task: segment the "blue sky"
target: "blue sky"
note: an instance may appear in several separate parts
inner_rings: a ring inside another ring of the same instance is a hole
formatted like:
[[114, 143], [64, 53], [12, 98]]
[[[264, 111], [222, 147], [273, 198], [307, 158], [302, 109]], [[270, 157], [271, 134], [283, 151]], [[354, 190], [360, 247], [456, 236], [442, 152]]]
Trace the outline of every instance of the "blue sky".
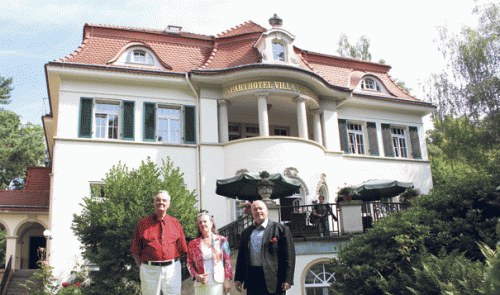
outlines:
[[296, 36], [295, 45], [302, 49], [328, 54], [336, 54], [338, 37], [342, 33], [347, 34], [351, 43], [355, 43], [360, 36], [367, 35], [371, 41], [370, 49], [374, 62], [382, 58], [392, 67], [391, 76], [405, 82], [419, 99], [424, 99], [419, 84], [425, 82], [433, 72], [439, 72], [445, 65], [434, 41], [438, 38], [437, 26], [447, 25], [453, 31], [458, 32], [462, 25], [477, 26], [477, 17], [471, 14], [476, 3], [472, 0], [451, 1], [447, 0], [397, 1], [393, 0], [367, 1], [341, 1], [333, 0], [285, 1], [183, 0], [131, 0], [127, 1], [85, 0], [46, 1], [38, 0], [0, 0], [0, 76], [14, 78], [10, 104], [3, 107], [19, 114], [23, 123], [41, 124], [41, 116], [49, 111], [44, 66], [47, 62], [67, 56], [74, 52], [81, 43], [84, 23], [88, 23], [159, 29], [164, 29], [169, 25], [182, 26], [184, 31], [209, 35], [215, 35], [242, 23], [251, 20], [264, 27], [269, 28], [268, 20], [275, 12], [284, 20], [283, 28]]

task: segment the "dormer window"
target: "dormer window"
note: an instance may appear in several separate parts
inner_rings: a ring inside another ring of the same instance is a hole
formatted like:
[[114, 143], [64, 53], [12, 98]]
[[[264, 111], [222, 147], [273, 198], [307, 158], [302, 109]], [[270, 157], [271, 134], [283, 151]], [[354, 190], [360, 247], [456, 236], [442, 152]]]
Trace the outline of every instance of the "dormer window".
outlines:
[[273, 54], [274, 60], [282, 61], [286, 61], [285, 52], [285, 48], [283, 44], [275, 41], [273, 44], [272, 49], [273, 47]]
[[361, 83], [361, 87], [363, 90], [376, 91], [381, 92], [382, 90], [381, 86], [379, 82], [371, 78], [364, 78]]
[[138, 49], [137, 49], [129, 51], [126, 60], [127, 63], [136, 63], [148, 65], [153, 65], [154, 63], [154, 59], [152, 55], [144, 50]]

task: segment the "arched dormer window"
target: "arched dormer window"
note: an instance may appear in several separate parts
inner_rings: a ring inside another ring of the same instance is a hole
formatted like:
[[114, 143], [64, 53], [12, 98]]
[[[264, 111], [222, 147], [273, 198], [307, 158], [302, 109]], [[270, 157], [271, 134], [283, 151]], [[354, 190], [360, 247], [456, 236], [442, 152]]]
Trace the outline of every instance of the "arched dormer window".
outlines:
[[152, 55], [148, 52], [144, 50], [140, 49], [134, 49], [129, 51], [126, 58], [126, 62], [129, 63], [135, 63], [147, 65], [153, 65], [154, 63], [154, 59]]
[[381, 92], [382, 90], [382, 88], [379, 82], [376, 80], [372, 78], [364, 78], [361, 82], [361, 89], [370, 91], [374, 91]]
[[286, 61], [286, 52], [285, 47], [282, 43], [275, 41], [274, 40], [272, 46], [273, 52], [273, 56], [274, 60], [281, 61]]
[[123, 66], [145, 68], [152, 69], [169, 70], [173, 70], [170, 66], [161, 61], [152, 48], [148, 47], [146, 44], [133, 42], [129, 44], [124, 47], [109, 61], [106, 63], [116, 66]]

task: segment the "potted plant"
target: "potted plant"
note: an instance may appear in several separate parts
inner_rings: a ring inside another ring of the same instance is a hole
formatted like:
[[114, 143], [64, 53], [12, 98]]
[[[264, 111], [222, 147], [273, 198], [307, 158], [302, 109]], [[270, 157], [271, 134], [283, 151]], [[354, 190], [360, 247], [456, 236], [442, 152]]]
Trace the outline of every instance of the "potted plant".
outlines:
[[244, 213], [244, 214], [248, 215], [251, 214], [251, 207], [252, 203], [248, 201], [245, 201], [245, 202], [239, 205], [238, 207], [243, 209]]
[[353, 196], [357, 195], [358, 194], [355, 188], [351, 186], [345, 186], [341, 188], [340, 188], [337, 194], [338, 194], [339, 198], [341, 195], [343, 199], [345, 201], [351, 201]]

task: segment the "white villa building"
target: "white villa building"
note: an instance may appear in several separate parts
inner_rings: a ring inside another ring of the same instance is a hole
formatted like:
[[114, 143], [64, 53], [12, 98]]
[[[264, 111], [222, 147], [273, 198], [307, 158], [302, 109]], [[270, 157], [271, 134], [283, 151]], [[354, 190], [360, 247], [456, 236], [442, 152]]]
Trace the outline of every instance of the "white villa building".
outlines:
[[[81, 246], [70, 228], [74, 213], [80, 213], [82, 198], [90, 195], [91, 186], [101, 184], [106, 172], [120, 161], [130, 167], [137, 167], [148, 157], [160, 165], [167, 155], [184, 174], [186, 188], [197, 191], [199, 208], [211, 213], [219, 227], [235, 221], [240, 213], [235, 200], [215, 194], [217, 179], [227, 178], [242, 172], [259, 172], [280, 173], [300, 181], [301, 191], [294, 204], [309, 205], [322, 193], [328, 203], [336, 203], [338, 188], [346, 184], [353, 185], [372, 179], [388, 179], [410, 182], [424, 193], [433, 188], [422, 120], [436, 109], [432, 104], [418, 100], [399, 87], [389, 75], [389, 65], [313, 52], [293, 46], [295, 36], [283, 28], [281, 20], [275, 16], [270, 21], [270, 29], [249, 21], [214, 36], [208, 36], [185, 32], [180, 27], [170, 26], [165, 30], [159, 30], [86, 24], [83, 29], [83, 41], [80, 47], [67, 57], [47, 63], [45, 67], [51, 113], [42, 118], [52, 165], [48, 221], [44, 216], [38, 224], [50, 231], [52, 239], [48, 240], [51, 266], [55, 267], [54, 273], [62, 278], [73, 269]], [[306, 289], [321, 286], [322, 282], [310, 282], [307, 276], [310, 270], [321, 270], [323, 263], [335, 256], [335, 245], [346, 240], [325, 242], [296, 242], [297, 256], [295, 284], [288, 294], [309, 294]], [[25, 268], [21, 253], [9, 248], [16, 245], [11, 242], [7, 251], [14, 254], [14, 268]], [[33, 222], [33, 215], [25, 214]], [[5, 223], [3, 214], [0, 222]]]

